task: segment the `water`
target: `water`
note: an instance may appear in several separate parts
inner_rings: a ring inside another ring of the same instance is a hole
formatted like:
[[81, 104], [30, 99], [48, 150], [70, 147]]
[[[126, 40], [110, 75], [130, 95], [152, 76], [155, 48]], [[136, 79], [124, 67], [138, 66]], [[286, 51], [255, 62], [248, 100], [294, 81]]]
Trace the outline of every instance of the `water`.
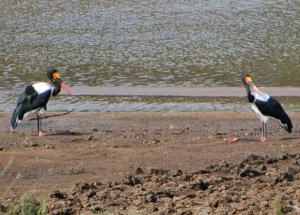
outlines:
[[[100, 111], [114, 112], [131, 111], [146, 111], [150, 112], [157, 111], [229, 111], [245, 112], [252, 111], [251, 106], [246, 99], [236, 98], [230, 97], [214, 98], [200, 97], [196, 98], [182, 97], [110, 97], [88, 96], [82, 98], [70, 99], [65, 108], [67, 110], [73, 109], [83, 111]], [[284, 98], [278, 97], [285, 110], [290, 111], [300, 111], [300, 99], [297, 97]], [[54, 101], [52, 109], [59, 107], [62, 101]]]
[[[133, 0], [69, 1], [63, 0], [43, 1], [0, 0], [0, 75], [1, 81], [0, 86], [1, 94], [0, 111], [10, 111], [14, 106], [17, 95], [21, 93], [26, 85], [35, 81], [48, 81], [44, 72], [50, 64], [60, 69], [64, 81], [72, 87], [85, 86], [132, 86], [199, 87], [224, 87], [241, 86], [240, 73], [247, 68], [251, 71], [257, 86], [283, 87], [288, 86], [300, 87], [300, 2], [296, 0], [274, 0], [270, 1], [244, 0], [172, 1], [137, 1]], [[75, 100], [79, 110], [95, 110], [94, 103], [102, 102], [94, 96], [88, 97], [69, 98], [72, 105]], [[96, 110], [105, 110], [119, 106], [119, 110], [128, 109], [137, 102], [130, 97], [132, 102], [116, 102], [114, 107], [105, 108], [100, 105]], [[55, 110], [65, 108], [66, 99], [59, 98], [53, 101], [64, 102], [53, 106]], [[183, 105], [183, 110], [194, 110], [188, 105]], [[208, 109], [210, 104], [204, 103], [203, 109]], [[178, 110], [173, 105], [165, 109]], [[142, 100], [140, 110], [145, 103], [150, 104]], [[91, 106], [86, 106], [86, 102], [90, 102]], [[228, 105], [228, 109], [236, 108]], [[223, 103], [219, 109], [223, 109]]]

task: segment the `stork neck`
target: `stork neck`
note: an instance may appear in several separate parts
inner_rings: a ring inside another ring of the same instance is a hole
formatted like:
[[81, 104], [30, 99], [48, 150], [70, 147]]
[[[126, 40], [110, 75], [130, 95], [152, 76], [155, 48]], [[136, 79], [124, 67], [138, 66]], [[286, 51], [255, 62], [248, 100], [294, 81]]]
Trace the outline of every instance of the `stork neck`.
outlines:
[[250, 103], [254, 102], [255, 98], [252, 94], [250, 88], [251, 87], [247, 84], [244, 85], [247, 93], [248, 100]]
[[53, 83], [54, 85], [54, 89], [52, 95], [53, 96], [59, 95], [57, 94], [60, 92], [61, 88], [61, 80], [60, 79], [56, 79]]

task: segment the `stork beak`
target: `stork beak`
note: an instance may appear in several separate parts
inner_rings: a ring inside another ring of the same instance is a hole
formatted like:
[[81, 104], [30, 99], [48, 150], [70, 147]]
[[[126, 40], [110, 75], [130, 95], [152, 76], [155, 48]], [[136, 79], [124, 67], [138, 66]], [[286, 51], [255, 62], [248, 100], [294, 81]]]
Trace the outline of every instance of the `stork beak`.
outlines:
[[69, 88], [68, 88], [62, 81], [61, 86], [64, 90], [66, 92], [70, 95], [74, 95], [73, 94]]

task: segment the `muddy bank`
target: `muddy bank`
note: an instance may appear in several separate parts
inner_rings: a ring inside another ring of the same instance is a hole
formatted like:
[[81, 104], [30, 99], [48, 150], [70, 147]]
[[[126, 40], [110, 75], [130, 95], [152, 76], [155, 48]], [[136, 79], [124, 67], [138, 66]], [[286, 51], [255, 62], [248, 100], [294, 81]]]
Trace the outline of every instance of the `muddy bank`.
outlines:
[[220, 162], [219, 164], [210, 166], [193, 173], [186, 173], [180, 170], [169, 171], [164, 169], [158, 169], [152, 168], [146, 171], [141, 168], [136, 169], [134, 173], [128, 175], [120, 181], [115, 181], [107, 183], [95, 182], [86, 182], [78, 183], [68, 192], [54, 191], [48, 200], [49, 212], [53, 214], [75, 214], [79, 211], [92, 211], [96, 213], [103, 212], [124, 214], [122, 213], [153, 214], [273, 214], [281, 212], [283, 214], [291, 213], [296, 211], [300, 212], [299, 204], [300, 196], [300, 154], [293, 155], [285, 155], [280, 158], [272, 158], [265, 156], [251, 155], [236, 163], [229, 164], [225, 161]]
[[[286, 133], [275, 120], [268, 123], [268, 141], [264, 143], [258, 141], [261, 134], [260, 123], [253, 112], [188, 112], [162, 112], [148, 113], [144, 112], [84, 113], [77, 112], [62, 116], [46, 118], [43, 122], [44, 130], [47, 135], [41, 138], [37, 137], [36, 121], [24, 121], [13, 134], [9, 129], [9, 113], [0, 113], [0, 168], [2, 175], [0, 179], [0, 190], [2, 202], [9, 204], [13, 196], [17, 199], [25, 193], [33, 191], [36, 196], [48, 202], [48, 208], [51, 213], [61, 214], [74, 213], [79, 210], [88, 211], [92, 210], [108, 212], [115, 211], [132, 211], [160, 213], [196, 214], [200, 212], [214, 214], [222, 214], [227, 211], [238, 214], [247, 213], [254, 210], [271, 214], [275, 209], [275, 202], [279, 202], [285, 212], [290, 214], [292, 206], [299, 206], [299, 161], [300, 113], [289, 113], [295, 126], [292, 134]], [[232, 137], [238, 137], [239, 141], [235, 143], [229, 142]]]

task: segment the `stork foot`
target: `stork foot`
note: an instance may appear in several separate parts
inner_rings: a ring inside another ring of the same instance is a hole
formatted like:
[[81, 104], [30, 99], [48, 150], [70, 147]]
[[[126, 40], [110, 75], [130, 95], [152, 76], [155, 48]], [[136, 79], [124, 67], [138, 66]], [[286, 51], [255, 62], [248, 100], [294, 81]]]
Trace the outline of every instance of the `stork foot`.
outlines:
[[38, 134], [39, 137], [41, 137], [45, 134], [41, 131], [39, 131]]
[[230, 143], [236, 143], [240, 140], [239, 139], [238, 137], [235, 137], [230, 139]]
[[267, 140], [266, 137], [265, 138], [264, 136], [260, 138], [261, 143], [262, 142], [265, 142]]

